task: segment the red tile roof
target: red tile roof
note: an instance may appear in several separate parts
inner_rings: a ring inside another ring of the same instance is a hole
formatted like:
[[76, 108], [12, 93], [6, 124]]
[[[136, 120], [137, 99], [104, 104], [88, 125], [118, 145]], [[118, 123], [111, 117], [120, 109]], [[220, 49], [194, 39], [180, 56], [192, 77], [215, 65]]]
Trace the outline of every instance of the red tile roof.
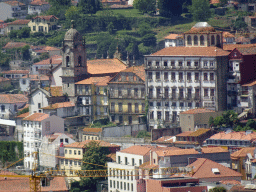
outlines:
[[24, 46], [29, 44], [22, 42], [8, 42], [3, 48], [3, 49], [7, 49], [20, 48], [24, 47]]
[[207, 57], [207, 56], [211, 57], [220, 56], [226, 56], [230, 53], [228, 52], [216, 47], [168, 47], [149, 55], [152, 56], [203, 56]]
[[45, 16], [37, 16], [32, 19], [40, 18], [45, 20], [50, 21], [51, 17], [52, 18], [59, 20], [58, 19], [56, 16], [52, 15], [49, 15]]
[[200, 108], [196, 109], [191, 109], [180, 113], [183, 114], [195, 114], [206, 113], [215, 112], [215, 111], [203, 108]]
[[21, 77], [25, 79], [26, 78], [30, 78], [31, 81], [37, 81], [42, 80], [40, 81], [45, 81], [49, 80], [49, 76], [45, 75], [24, 75], [26, 76]]
[[71, 144], [66, 145], [63, 147], [72, 148], [86, 148], [86, 144], [87, 145], [91, 142], [95, 142], [99, 143], [99, 146], [102, 147], [119, 147], [118, 145], [112, 144], [108, 142], [100, 140], [84, 140], [86, 141], [79, 142], [75, 142]]
[[91, 132], [95, 133], [102, 132], [102, 128], [84, 128], [83, 131], [86, 132]]
[[88, 73], [93, 74], [102, 74], [113, 73], [117, 73], [125, 69], [126, 69], [126, 65], [124, 63], [117, 59], [97, 59], [95, 60], [89, 60], [87, 61]]
[[31, 20], [27, 20], [23, 19], [25, 20], [16, 20], [12, 22], [6, 24], [9, 25], [27, 25], [30, 21]]
[[242, 36], [238, 37], [235, 39], [236, 43], [246, 43], [250, 42], [250, 39], [248, 38], [243, 37], [245, 36]]
[[[212, 178], [226, 178], [230, 180], [230, 178], [235, 177], [242, 177], [242, 174], [235, 171], [231, 169], [213, 161], [208, 159], [202, 158], [198, 158], [195, 162], [187, 166], [188, 167], [193, 167], [193, 173], [192, 177], [201, 179]], [[213, 173], [213, 170], [214, 168], [219, 170], [219, 173], [217, 174]]]
[[216, 33], [215, 29], [212, 27], [193, 27], [189, 30], [190, 31], [184, 32], [188, 34], [193, 33]]
[[252, 156], [253, 158], [254, 156], [254, 151], [256, 148], [256, 147], [246, 147], [244, 148], [243, 148], [231, 154], [231, 159], [237, 159], [241, 157], [246, 157], [249, 152]]
[[239, 48], [252, 47], [256, 47], [256, 44], [227, 44], [223, 45], [223, 50], [230, 51], [234, 50], [235, 48]]
[[110, 76], [106, 76], [102, 77], [91, 77], [87, 79], [82, 80], [76, 83], [77, 84], [85, 84], [83, 85], [93, 84], [97, 86], [107, 86], [108, 82], [112, 79]]
[[12, 6], [24, 6], [25, 4], [18, 1], [7, 1], [3, 3], [6, 3]]
[[223, 32], [223, 37], [225, 38], [230, 37], [228, 38], [233, 38], [236, 37], [232, 34], [228, 32]]
[[220, 2], [220, 0], [210, 0], [210, 4], [219, 4]]
[[151, 142], [158, 143], [173, 143], [173, 141], [172, 137], [175, 137], [173, 136], [164, 136], [162, 137], [161, 137], [156, 140], [155, 140]]
[[29, 116], [30, 113], [28, 112], [26, 113], [24, 113], [16, 117], [17, 118], [24, 118], [28, 116]]
[[35, 113], [31, 115], [24, 118], [23, 120], [30, 121], [38, 121], [39, 122], [43, 120], [48, 118], [49, 116], [49, 114], [41, 113]]
[[241, 184], [241, 182], [236, 180], [223, 180], [219, 182], [226, 185], [237, 185]]
[[167, 39], [176, 39], [180, 37], [183, 37], [183, 35], [179, 34], [170, 34], [164, 38]]
[[53, 56], [49, 58], [33, 64], [34, 65], [50, 65], [50, 59], [52, 62], [52, 64], [54, 64], [58, 65], [62, 63], [62, 56], [56, 55]]
[[64, 108], [75, 107], [75, 104], [72, 102], [63, 102], [61, 103], [55, 103], [50, 106], [48, 106], [41, 109], [53, 109]]
[[21, 94], [0, 94], [0, 103], [22, 103], [26, 102], [24, 103], [28, 102], [28, 98], [25, 95]]
[[10, 79], [2, 77], [0, 77], [0, 82], [10, 81]]
[[[54, 86], [56, 87], [52, 87], [50, 88], [51, 92], [51, 95], [55, 97], [63, 96], [63, 93], [62, 86]], [[49, 87], [47, 87], [43, 88], [47, 91], [49, 91]]]
[[155, 147], [148, 145], [136, 145], [132, 146], [128, 148], [122, 150], [119, 152], [132, 154], [139, 155], [144, 155], [142, 156], [149, 154], [149, 152]]
[[[5, 177], [0, 177], [0, 192], [26, 192], [30, 191], [30, 185], [29, 176], [27, 176], [27, 177], [23, 175], [20, 177], [18, 177], [17, 174], [7, 171], [2, 171], [1, 170], [0, 175], [12, 175], [16, 176], [16, 177], [7, 177], [7, 179], [3, 178]], [[52, 191], [55, 192], [68, 192], [68, 189], [64, 177], [54, 177], [54, 178], [50, 180], [50, 184], [49, 186], [41, 187], [41, 191], [44, 192]]]
[[42, 0], [35, 0], [31, 2], [30, 1], [30, 5], [41, 5], [50, 4], [46, 1]]
[[5, 23], [0, 23], [0, 28], [2, 29], [6, 28], [7, 24]]
[[245, 47], [243, 48], [237, 48], [238, 51], [244, 55], [255, 55], [256, 53], [256, 47]]
[[198, 130], [194, 131], [188, 131], [181, 133], [177, 135], [176, 134], [176, 138], [178, 136], [191, 136], [192, 137], [199, 136], [206, 133], [212, 129], [200, 128]]
[[3, 71], [0, 73], [5, 74], [28, 74], [29, 72], [29, 70], [10, 70], [8, 71]]
[[209, 139], [224, 140], [244, 140], [251, 141], [251, 142], [256, 140], [256, 132], [253, 132], [246, 135], [246, 132], [242, 131], [244, 132], [240, 131], [242, 132], [229, 132], [231, 133], [220, 132], [210, 137]]
[[122, 72], [127, 72], [127, 73], [131, 72], [135, 74], [139, 77], [144, 81], [145, 81], [145, 75], [146, 77], [145, 72], [145, 68], [142, 66], [134, 66], [130, 67], [121, 71]]

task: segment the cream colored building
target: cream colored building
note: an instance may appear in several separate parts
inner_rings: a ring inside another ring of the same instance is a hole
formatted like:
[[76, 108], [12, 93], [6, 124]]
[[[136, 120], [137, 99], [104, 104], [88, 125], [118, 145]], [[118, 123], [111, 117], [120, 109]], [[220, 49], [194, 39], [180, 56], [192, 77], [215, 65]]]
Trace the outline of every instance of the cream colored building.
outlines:
[[56, 30], [57, 28], [57, 23], [58, 19], [57, 17], [53, 15], [48, 15], [50, 16], [37, 16], [32, 19], [28, 24], [28, 25], [31, 29], [31, 31], [32, 33], [37, 32], [45, 32], [47, 33], [52, 30]]
[[30, 20], [15, 20], [15, 21], [8, 23], [7, 24], [6, 30], [6, 34], [10, 33], [12, 30], [19, 30], [25, 27], [28, 27], [28, 22], [29, 24]]

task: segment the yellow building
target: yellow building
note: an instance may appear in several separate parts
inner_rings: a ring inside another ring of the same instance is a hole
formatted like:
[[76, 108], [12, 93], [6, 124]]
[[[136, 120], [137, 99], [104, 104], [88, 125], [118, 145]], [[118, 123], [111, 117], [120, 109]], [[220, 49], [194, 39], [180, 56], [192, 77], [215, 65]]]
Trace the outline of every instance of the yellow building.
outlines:
[[7, 24], [6, 30], [6, 34], [10, 33], [12, 30], [19, 30], [25, 27], [28, 27], [28, 22], [29, 24], [30, 20], [15, 20], [15, 21], [8, 23]]
[[53, 15], [48, 15], [50, 16], [37, 16], [32, 19], [28, 24], [28, 27], [30, 27], [32, 33], [37, 32], [45, 32], [47, 33], [52, 30], [56, 30], [57, 29], [57, 25], [58, 19], [57, 17]]
[[141, 118], [145, 113], [145, 71], [143, 66], [132, 66], [118, 73], [114, 78], [110, 80], [109, 85], [109, 100], [111, 121], [121, 124], [138, 124], [143, 122]]

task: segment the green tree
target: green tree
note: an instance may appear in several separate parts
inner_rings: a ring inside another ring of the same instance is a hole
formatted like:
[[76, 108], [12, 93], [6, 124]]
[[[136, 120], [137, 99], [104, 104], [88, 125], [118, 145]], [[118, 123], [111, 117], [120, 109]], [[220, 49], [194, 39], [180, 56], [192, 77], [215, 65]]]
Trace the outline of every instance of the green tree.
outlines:
[[80, 7], [83, 13], [86, 14], [91, 14], [91, 15], [96, 13], [97, 11], [102, 9], [102, 5], [100, 0], [82, 0], [80, 1], [79, 2], [78, 7]]
[[219, 116], [215, 118], [214, 121], [214, 126], [219, 127], [220, 127], [224, 124], [223, 117], [221, 116]]
[[192, 4], [189, 8], [189, 12], [192, 14], [194, 22], [195, 21], [207, 21], [211, 16], [210, 5], [209, 0], [192, 0]]
[[111, 34], [115, 33], [114, 32], [114, 27], [113, 22], [110, 22], [107, 27], [108, 32]]
[[146, 35], [142, 37], [142, 41], [144, 46], [154, 46], [152, 47], [156, 46], [156, 36], [153, 34], [146, 34]]
[[138, 10], [144, 14], [145, 13], [152, 13], [156, 11], [156, 1], [154, 0], [134, 0], [133, 3], [134, 8], [138, 9]]
[[209, 119], [209, 125], [211, 128], [214, 124], [214, 118], [211, 116]]
[[18, 29], [17, 37], [20, 38], [29, 38], [30, 36], [31, 29], [29, 27], [25, 27], [23, 28], [19, 30]]
[[9, 34], [10, 39], [12, 39], [17, 38], [18, 30], [11, 30]]
[[182, 13], [182, 6], [184, 2], [183, 0], [158, 0], [157, 2], [157, 6], [159, 10], [160, 15], [164, 17], [180, 16]]
[[238, 121], [238, 115], [235, 111], [231, 110], [227, 111], [225, 111], [222, 116], [223, 116], [223, 125], [224, 123], [226, 127], [233, 127]]
[[209, 192], [227, 192], [227, 190], [223, 187], [214, 187], [214, 188], [209, 190]]
[[139, 131], [136, 137], [137, 138], [147, 138], [145, 137], [150, 138], [151, 136], [151, 134], [149, 132], [145, 131]]
[[228, 2], [228, 0], [220, 0], [219, 6], [221, 6], [221, 7], [227, 4]]
[[76, 20], [79, 18], [81, 12], [81, 8], [80, 7], [72, 6], [66, 11], [65, 16], [67, 21]]
[[23, 59], [24, 60], [30, 60], [31, 58], [30, 51], [29, 53], [30, 46], [28, 45], [24, 45], [26, 46], [22, 47], [21, 51]]
[[238, 17], [235, 21], [234, 23], [233, 21], [233, 27], [237, 30], [242, 30], [240, 29], [245, 30], [246, 30], [247, 26], [247, 25], [244, 20], [242, 16], [238, 16]]
[[40, 60], [44, 60], [49, 58], [50, 57], [48, 52], [45, 52], [40, 55]]
[[[83, 154], [83, 159], [82, 170], [102, 170], [106, 169], [105, 166], [105, 165], [107, 161], [106, 155], [110, 153], [109, 152], [108, 148], [98, 146], [100, 144], [94, 141], [91, 141], [90, 143], [86, 145], [86, 149], [84, 155]], [[85, 190], [92, 191], [96, 191], [96, 183], [104, 178], [95, 178], [91, 177], [89, 178], [81, 178], [80, 185], [80, 190], [87, 191]], [[75, 188], [78, 188], [77, 184], [76, 186], [75, 184]]]
[[142, 37], [146, 35], [147, 34], [153, 33], [153, 31], [151, 29], [150, 25], [147, 23], [144, 23], [140, 24], [140, 25], [138, 29], [138, 34]]

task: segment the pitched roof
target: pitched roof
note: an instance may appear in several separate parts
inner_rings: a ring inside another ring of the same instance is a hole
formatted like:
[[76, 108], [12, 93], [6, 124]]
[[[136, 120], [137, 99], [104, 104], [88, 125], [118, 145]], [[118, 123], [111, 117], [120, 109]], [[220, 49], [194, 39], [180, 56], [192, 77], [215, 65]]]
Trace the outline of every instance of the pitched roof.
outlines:
[[29, 72], [29, 70], [10, 70], [8, 71], [3, 71], [0, 73], [5, 74], [28, 74]]
[[23, 114], [17, 116], [16, 118], [24, 118], [28, 116], [29, 116], [30, 113], [28, 111], [27, 113], [23, 113]]
[[80, 81], [74, 84], [93, 84], [97, 86], [107, 86], [107, 84], [112, 78], [109, 76], [106, 76], [102, 77], [91, 77]]
[[135, 74], [139, 77], [144, 81], [145, 81], [145, 76], [146, 76], [145, 72], [145, 68], [142, 66], [134, 66], [130, 67], [121, 71], [122, 72], [128, 72], [126, 73], [131, 72]]
[[210, 0], [210, 4], [219, 4], [220, 2], [220, 0]]
[[203, 108], [200, 108], [196, 109], [191, 109], [180, 113], [183, 114], [195, 114], [206, 113], [215, 112], [215, 111]]
[[178, 34], [170, 34], [166, 36], [165, 39], [176, 39], [183, 36], [184, 35]]
[[33, 64], [34, 65], [50, 65], [50, 59], [53, 65], [54, 64], [58, 65], [62, 63], [62, 56], [56, 55], [53, 56], [49, 58]]
[[20, 48], [24, 47], [24, 46], [29, 44], [22, 42], [9, 42], [3, 47], [1, 48], [5, 49]]
[[41, 113], [35, 113], [31, 115], [24, 118], [23, 120], [32, 121], [39, 121], [39, 122], [49, 117], [49, 114]]
[[27, 79], [25, 78], [30, 78], [31, 81], [39, 81], [40, 80], [45, 81], [49, 80], [49, 76], [45, 75], [26, 75], [21, 78]]
[[30, 5], [41, 5], [50, 4], [46, 1], [42, 0], [35, 0], [31, 2], [30, 1]]
[[230, 53], [228, 52], [216, 47], [167, 47], [154, 53], [149, 56], [207, 56], [211, 57], [218, 56], [226, 56]]
[[243, 47], [241, 48], [237, 48], [238, 51], [244, 55], [255, 55], [256, 53], [256, 47]]
[[86, 141], [79, 142], [75, 142], [71, 144], [66, 145], [63, 147], [74, 148], [86, 148], [86, 144], [87, 145], [91, 142], [95, 142], [99, 143], [99, 146], [102, 147], [119, 147], [119, 145], [112, 144], [108, 142], [100, 140], [84, 140]]
[[118, 59], [114, 58], [115, 59], [103, 59], [89, 60], [87, 61], [88, 73], [93, 74], [101, 74], [112, 73], [116, 73], [121, 71], [125, 69], [126, 69], [126, 65]]
[[27, 20], [23, 19], [25, 20], [16, 20], [12, 22], [7, 23], [7, 25], [27, 25], [30, 21], [31, 20]]
[[236, 159], [242, 157], [246, 157], [249, 152], [253, 157], [254, 155], [254, 151], [256, 148], [256, 147], [246, 147], [241, 149], [237, 151], [235, 151], [235, 152], [231, 154], [231, 159]]
[[186, 33], [216, 33], [215, 29], [210, 25], [206, 22], [199, 22], [195, 24], [189, 31], [185, 32]]
[[225, 38], [230, 37], [228, 38], [233, 38], [236, 37], [232, 34], [228, 32], [223, 32], [223, 37]]
[[[63, 93], [62, 86], [56, 86], [54, 87], [50, 87], [51, 95], [55, 97], [63, 96]], [[45, 87], [44, 89], [49, 92], [49, 87]]]
[[247, 135], [245, 131], [241, 131], [239, 132], [232, 132], [228, 133], [224, 132], [220, 132], [210, 137], [209, 139], [222, 140], [244, 140], [251, 141], [251, 142], [256, 140], [256, 132], [253, 132], [248, 134]]
[[250, 39], [243, 36], [239, 36], [241, 37], [238, 37], [235, 39], [236, 43], [246, 43], [250, 42]]
[[23, 94], [0, 94], [0, 103], [17, 103], [28, 102], [28, 98]]
[[55, 109], [62, 108], [75, 107], [75, 104], [72, 102], [64, 102], [60, 103], [55, 103], [50, 106], [50, 105], [46, 107], [42, 108], [43, 109]]
[[2, 77], [0, 77], [0, 82], [10, 81], [10, 79]]
[[158, 143], [173, 143], [173, 139], [171, 139], [175, 136], [165, 136], [161, 137], [156, 140], [155, 140], [151, 142]]
[[[198, 158], [196, 161], [186, 167], [193, 167], [193, 173], [192, 177], [199, 178], [199, 179], [214, 178], [219, 178], [228, 177], [226, 178], [233, 177], [242, 177], [242, 174], [235, 171], [231, 169], [213, 161], [208, 159], [202, 158]], [[220, 171], [216, 174], [215, 172], [214, 174], [214, 168], [216, 171]]]
[[21, 6], [25, 5], [25, 4], [18, 1], [7, 1], [3, 3], [6, 3], [12, 6]]
[[[17, 176], [18, 174], [7, 171], [1, 171], [0, 174], [3, 175], [13, 175], [17, 177], [8, 177], [7, 178], [6, 180], [4, 177], [0, 177], [0, 192], [26, 192], [30, 191], [30, 182], [29, 177], [18, 177]], [[41, 187], [41, 191], [44, 192], [52, 191], [55, 192], [68, 192], [68, 189], [64, 177], [55, 177], [50, 181], [50, 185], [48, 186]]]
[[223, 180], [219, 182], [226, 185], [237, 185], [241, 184], [241, 182], [236, 180]]
[[191, 136], [196, 137], [194, 136], [199, 136], [206, 133], [212, 129], [200, 128], [198, 130], [194, 131], [188, 131], [181, 133], [177, 135], [176, 134], [176, 138], [178, 136]]
[[150, 150], [151, 150], [155, 147], [148, 145], [136, 145], [132, 146], [128, 148], [122, 150], [119, 152], [126, 153], [137, 155], [145, 155], [149, 154]]
[[230, 51], [234, 50], [235, 48], [239, 48], [252, 47], [256, 47], [256, 44], [227, 44], [223, 45], [223, 50]]
[[34, 19], [38, 18], [43, 19], [48, 21], [52, 18], [59, 20], [58, 19], [56, 16], [52, 15], [48, 15], [46, 16], [37, 16], [32, 19]]
[[102, 128], [84, 128], [83, 131], [86, 132], [91, 132], [95, 133], [102, 132]]
[[[174, 150], [158, 151], [155, 152], [159, 155], [157, 156], [170, 156], [185, 155], [194, 154], [198, 154], [199, 152], [194, 149], [182, 149], [178, 150]], [[202, 149], [202, 153], [220, 153], [227, 152], [229, 151], [220, 147], [208, 147], [206, 148], [200, 148]]]

